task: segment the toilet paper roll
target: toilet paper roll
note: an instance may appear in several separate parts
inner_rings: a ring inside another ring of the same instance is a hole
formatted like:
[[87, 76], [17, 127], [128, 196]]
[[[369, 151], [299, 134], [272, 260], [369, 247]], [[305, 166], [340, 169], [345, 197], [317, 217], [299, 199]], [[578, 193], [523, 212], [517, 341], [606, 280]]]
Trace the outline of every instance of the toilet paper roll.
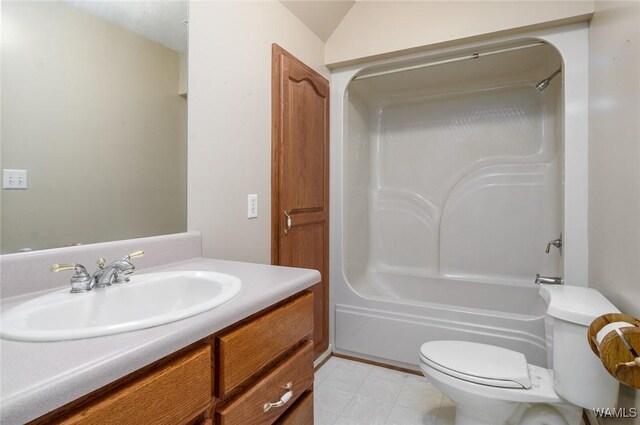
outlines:
[[606, 325], [597, 333], [596, 338], [598, 344], [601, 344], [602, 341], [606, 336], [608, 334], [616, 329], [619, 329], [627, 327], [636, 327], [632, 324], [627, 322], [614, 322]]

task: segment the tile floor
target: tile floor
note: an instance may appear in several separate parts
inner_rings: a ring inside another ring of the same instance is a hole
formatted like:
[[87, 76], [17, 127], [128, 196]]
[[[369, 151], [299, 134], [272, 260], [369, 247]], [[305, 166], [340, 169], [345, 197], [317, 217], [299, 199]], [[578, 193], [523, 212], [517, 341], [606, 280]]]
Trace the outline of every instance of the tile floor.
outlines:
[[426, 378], [376, 366], [335, 357], [331, 357], [315, 374], [314, 403], [314, 421], [316, 425], [454, 425], [455, 408], [452, 402], [433, 387]]

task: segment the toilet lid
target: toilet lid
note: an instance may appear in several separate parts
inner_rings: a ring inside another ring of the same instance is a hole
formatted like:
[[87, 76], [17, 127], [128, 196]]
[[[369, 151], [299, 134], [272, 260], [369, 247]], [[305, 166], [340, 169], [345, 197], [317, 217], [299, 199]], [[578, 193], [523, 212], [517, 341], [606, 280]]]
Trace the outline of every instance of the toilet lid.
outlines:
[[527, 362], [523, 354], [512, 350], [485, 344], [461, 341], [432, 341], [423, 344], [420, 350], [421, 359], [428, 365], [442, 372], [455, 377], [476, 383], [498, 387], [527, 389], [531, 387]]

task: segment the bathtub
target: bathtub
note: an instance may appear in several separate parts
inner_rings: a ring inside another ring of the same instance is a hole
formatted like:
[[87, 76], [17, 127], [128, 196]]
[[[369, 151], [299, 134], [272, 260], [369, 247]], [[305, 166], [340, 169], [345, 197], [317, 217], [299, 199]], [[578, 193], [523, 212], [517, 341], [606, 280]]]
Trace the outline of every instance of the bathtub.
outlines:
[[[548, 368], [545, 334], [545, 304], [534, 283], [535, 275], [564, 276], [566, 284], [587, 285], [586, 203], [583, 197], [586, 181], [585, 110], [564, 107], [582, 103], [588, 82], [580, 71], [587, 65], [581, 52], [586, 48], [588, 28], [580, 24], [522, 36], [507, 36], [491, 45], [480, 44], [364, 64], [332, 71], [331, 212], [330, 340], [333, 352], [419, 371], [419, 348], [425, 341], [453, 339], [490, 344], [522, 352], [531, 364]], [[391, 76], [383, 71], [401, 65], [413, 66], [418, 59], [467, 53], [502, 44], [526, 43], [543, 40], [549, 44], [502, 56], [494, 64], [478, 59], [459, 68], [439, 68], [427, 75], [414, 70]], [[535, 84], [562, 65], [562, 76], [541, 93], [535, 89]], [[563, 252], [544, 253], [545, 244], [562, 233], [566, 243]], [[369, 70], [382, 76], [360, 81], [353, 78]]]
[[369, 272], [342, 287], [335, 305], [335, 350], [340, 353], [413, 369], [417, 368], [419, 347], [426, 341], [452, 339], [478, 342], [496, 345], [522, 352], [530, 363], [546, 367], [546, 349], [544, 333], [546, 307], [544, 301], [538, 294], [538, 289], [533, 283], [529, 285], [467, 281], [453, 279], [420, 277], [384, 272]]

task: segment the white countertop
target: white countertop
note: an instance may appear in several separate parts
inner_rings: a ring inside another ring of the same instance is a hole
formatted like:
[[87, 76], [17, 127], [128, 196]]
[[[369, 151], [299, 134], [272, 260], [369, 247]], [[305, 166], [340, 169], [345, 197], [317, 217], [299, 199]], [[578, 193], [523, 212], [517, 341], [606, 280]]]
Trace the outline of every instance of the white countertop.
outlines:
[[[21, 342], [0, 339], [0, 422], [4, 425], [21, 424], [37, 418], [51, 411], [218, 331], [320, 281], [320, 275], [318, 271], [211, 259], [197, 258], [144, 272], [192, 270], [212, 271], [231, 274], [239, 277], [243, 284], [242, 292], [228, 303], [201, 314], [172, 323], [142, 330], [102, 337], [60, 342]], [[2, 304], [2, 309], [27, 300], [38, 294], [5, 300]]]

